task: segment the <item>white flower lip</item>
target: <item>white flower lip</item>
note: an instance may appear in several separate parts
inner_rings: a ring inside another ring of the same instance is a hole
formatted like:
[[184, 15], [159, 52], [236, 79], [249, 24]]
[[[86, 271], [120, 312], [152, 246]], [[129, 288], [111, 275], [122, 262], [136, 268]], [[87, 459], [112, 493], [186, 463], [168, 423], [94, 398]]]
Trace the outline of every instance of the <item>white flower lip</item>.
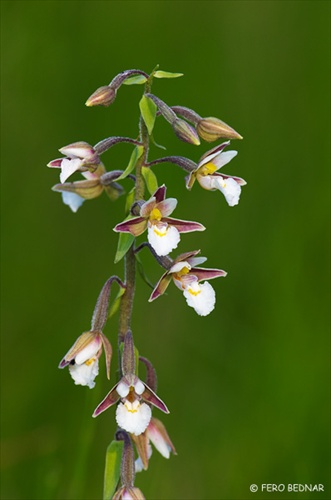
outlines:
[[64, 204], [68, 205], [72, 211], [72, 212], [76, 213], [85, 200], [80, 196], [76, 193], [63, 191], [61, 194], [62, 194], [62, 199]]
[[207, 282], [200, 284], [196, 282], [190, 285], [184, 289], [183, 293], [189, 306], [194, 308], [198, 315], [202, 316], [206, 316], [213, 310], [215, 306], [216, 298], [215, 292], [212, 286]]
[[145, 431], [150, 421], [151, 417], [151, 410], [149, 406], [144, 403], [140, 404], [138, 400], [136, 400], [132, 403], [126, 401], [125, 404], [121, 403], [118, 406], [116, 412], [116, 420], [119, 426], [128, 432], [138, 436]]
[[73, 365], [69, 364], [69, 370], [70, 374], [74, 381], [76, 385], [88, 386], [90, 389], [94, 388], [95, 384], [94, 380], [98, 374], [99, 370], [98, 361], [97, 357], [93, 359], [91, 359], [89, 363], [84, 363], [80, 365], [75, 364]]
[[155, 251], [157, 255], [162, 256], [168, 255], [173, 249], [177, 248], [178, 244], [180, 240], [180, 235], [178, 230], [173, 226], [167, 226], [164, 224], [149, 224], [148, 229], [148, 240], [150, 244]]

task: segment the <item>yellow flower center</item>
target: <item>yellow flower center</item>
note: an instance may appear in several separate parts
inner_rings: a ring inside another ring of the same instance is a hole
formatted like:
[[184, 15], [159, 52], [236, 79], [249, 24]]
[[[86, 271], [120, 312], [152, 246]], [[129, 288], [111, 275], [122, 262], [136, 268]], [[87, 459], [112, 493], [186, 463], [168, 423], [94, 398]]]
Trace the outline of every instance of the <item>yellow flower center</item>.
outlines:
[[217, 167], [212, 163], [210, 162], [206, 164], [199, 168], [197, 173], [200, 175], [205, 176], [213, 174], [217, 169]]
[[95, 362], [96, 358], [94, 357], [91, 358], [86, 361], [85, 362], [86, 365], [89, 366]]
[[196, 296], [201, 293], [201, 289], [199, 289], [195, 291], [191, 288], [190, 287], [187, 289], [190, 294], [194, 296]]
[[155, 208], [151, 211], [149, 218], [149, 219], [151, 222], [156, 221], [160, 221], [162, 219], [162, 215], [159, 209]]
[[159, 231], [158, 230], [156, 226], [154, 226], [153, 230], [156, 235], [160, 237], [163, 237], [167, 235], [167, 231], [166, 231], [162, 233]]
[[126, 403], [125, 402], [125, 406], [128, 412], [133, 413], [131, 414], [138, 412], [138, 410], [140, 406], [140, 404], [138, 404], [136, 408], [130, 408], [130, 402], [129, 405]]
[[180, 281], [181, 277], [182, 276], [187, 275], [190, 271], [190, 269], [189, 268], [185, 266], [186, 267], [184, 267], [179, 271], [175, 273], [174, 274], [174, 278]]

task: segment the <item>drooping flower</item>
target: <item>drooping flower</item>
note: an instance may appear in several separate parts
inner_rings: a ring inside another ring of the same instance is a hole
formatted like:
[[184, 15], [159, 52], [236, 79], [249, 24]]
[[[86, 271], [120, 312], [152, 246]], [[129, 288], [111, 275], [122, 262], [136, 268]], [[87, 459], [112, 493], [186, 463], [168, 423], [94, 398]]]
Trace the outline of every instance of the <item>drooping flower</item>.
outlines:
[[52, 160], [47, 166], [51, 168], [61, 168], [60, 180], [63, 184], [74, 172], [79, 171], [85, 172], [87, 171], [94, 172], [101, 163], [98, 155], [92, 146], [84, 141], [80, 141], [64, 147], [59, 150], [66, 157], [63, 158]]
[[145, 500], [145, 498], [143, 494], [139, 488], [133, 486], [131, 487], [126, 487], [124, 486], [118, 490], [114, 495], [112, 499], [113, 500]]
[[152, 448], [150, 444], [151, 442], [162, 456], [168, 459], [171, 452], [176, 455], [177, 453], [164, 425], [161, 421], [153, 417], [152, 418], [145, 432], [138, 436], [132, 436], [137, 449], [139, 456], [135, 463], [135, 469], [137, 473], [148, 468], [148, 462], [152, 452]]
[[180, 240], [180, 233], [185, 233], [195, 231], [201, 231], [206, 230], [204, 226], [196, 222], [180, 220], [168, 217], [176, 207], [178, 201], [174, 198], [165, 198], [167, 186], [163, 185], [156, 190], [152, 197], [141, 206], [139, 215], [116, 225], [113, 231], [120, 232], [128, 232], [135, 236], [140, 236], [147, 228], [148, 232], [148, 240], [158, 256], [168, 255], [172, 250], [176, 248]]
[[206, 261], [205, 257], [196, 257], [200, 250], [182, 254], [174, 260], [169, 270], [164, 273], [151, 294], [149, 301], [153, 301], [165, 292], [170, 282], [173, 280], [175, 284], [183, 293], [188, 305], [194, 308], [197, 313], [202, 316], [208, 315], [214, 308], [216, 300], [215, 292], [211, 285], [206, 281], [200, 284], [201, 281], [226, 276], [226, 272], [219, 269], [211, 269], [196, 267], [198, 265]]
[[237, 151], [231, 151], [223, 152], [224, 148], [230, 144], [229, 140], [209, 151], [204, 155], [202, 157], [196, 169], [191, 172], [187, 178], [186, 187], [191, 189], [196, 179], [202, 187], [207, 190], [220, 190], [223, 194], [229, 206], [233, 206], [238, 204], [242, 186], [246, 185], [246, 181], [244, 179], [237, 177], [218, 173], [217, 171], [232, 160], [237, 155]]
[[110, 362], [112, 354], [112, 348], [110, 343], [104, 334], [99, 331], [90, 331], [82, 334], [77, 340], [59, 364], [59, 368], [63, 368], [69, 365], [69, 372], [75, 383], [77, 385], [87, 386], [92, 389], [95, 385], [95, 379], [98, 374], [99, 369], [98, 362], [100, 356], [102, 352], [102, 347], [105, 350], [107, 373], [109, 379]]
[[119, 426], [128, 432], [137, 436], [146, 430], [151, 420], [151, 411], [150, 404], [158, 408], [165, 413], [169, 413], [168, 409], [164, 403], [154, 392], [148, 385], [141, 381], [135, 373], [135, 362], [133, 341], [131, 331], [125, 335], [122, 359], [122, 370], [123, 376], [120, 380], [111, 390], [93, 413], [94, 418], [120, 400], [119, 404], [116, 411], [116, 420]]

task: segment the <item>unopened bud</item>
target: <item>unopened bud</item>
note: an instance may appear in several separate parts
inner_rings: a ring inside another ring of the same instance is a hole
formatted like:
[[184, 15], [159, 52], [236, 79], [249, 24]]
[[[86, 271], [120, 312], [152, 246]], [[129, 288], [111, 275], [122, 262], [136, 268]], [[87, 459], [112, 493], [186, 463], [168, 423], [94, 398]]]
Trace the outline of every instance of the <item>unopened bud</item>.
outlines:
[[179, 139], [185, 142], [187, 142], [194, 145], [200, 145], [200, 141], [197, 133], [196, 130], [185, 121], [178, 118], [172, 123], [172, 124], [174, 132]]
[[88, 98], [88, 99], [85, 104], [85, 105], [89, 107], [101, 105], [107, 107], [114, 102], [114, 101], [116, 97], [116, 90], [113, 88], [109, 86], [103, 86], [99, 88]]
[[204, 140], [208, 142], [212, 142], [217, 140], [221, 138], [232, 139], [242, 139], [242, 136], [239, 134], [231, 127], [224, 122], [214, 117], [207, 117], [200, 120], [197, 125], [197, 131], [200, 137]]

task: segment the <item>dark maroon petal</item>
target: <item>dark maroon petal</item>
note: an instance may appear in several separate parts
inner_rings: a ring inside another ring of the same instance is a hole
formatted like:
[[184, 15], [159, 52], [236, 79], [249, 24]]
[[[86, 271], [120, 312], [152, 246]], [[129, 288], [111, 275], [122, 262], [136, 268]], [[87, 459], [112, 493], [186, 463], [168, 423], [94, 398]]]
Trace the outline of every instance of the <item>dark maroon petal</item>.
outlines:
[[172, 279], [171, 275], [167, 272], [163, 274], [153, 291], [149, 299], [149, 303], [150, 302], [154, 300], [164, 293]]
[[217, 269], [200, 268], [196, 267], [198, 268], [193, 268], [190, 270], [190, 274], [195, 275], [198, 279], [200, 281], [213, 279], [219, 277], [224, 277], [228, 274], [223, 270]]
[[120, 398], [120, 397], [116, 390], [118, 385], [119, 384], [116, 384], [107, 395], [104, 399], [98, 406], [95, 410], [92, 416], [95, 417], [97, 416], [104, 411], [117, 402]]
[[142, 395], [143, 400], [153, 405], [158, 408], [165, 413], [170, 413], [168, 409], [162, 400], [145, 384], [145, 390]]
[[167, 186], [163, 185], [159, 187], [153, 195], [153, 197], [155, 197], [157, 203], [159, 203], [165, 199], [166, 193], [166, 187]]
[[169, 218], [165, 217], [166, 218], [162, 218], [162, 222], [165, 222], [170, 225], [176, 227], [176, 228], [180, 233], [182, 232], [184, 233], [196, 231], [202, 231], [206, 229], [202, 224], [196, 222], [190, 221], [186, 221], [178, 219]]
[[117, 224], [114, 229], [115, 232], [123, 232], [130, 233], [134, 236], [138, 236], [140, 235], [146, 230], [148, 221], [145, 218], [141, 217], [136, 217], [131, 219], [130, 219], [121, 223]]
[[58, 368], [63, 368], [69, 365], [70, 363], [71, 362], [65, 359], [67, 358], [64, 358], [60, 363], [58, 366]]
[[48, 167], [53, 168], [61, 168], [61, 165], [64, 158], [62, 157], [63, 158], [53, 160], [47, 164]]

